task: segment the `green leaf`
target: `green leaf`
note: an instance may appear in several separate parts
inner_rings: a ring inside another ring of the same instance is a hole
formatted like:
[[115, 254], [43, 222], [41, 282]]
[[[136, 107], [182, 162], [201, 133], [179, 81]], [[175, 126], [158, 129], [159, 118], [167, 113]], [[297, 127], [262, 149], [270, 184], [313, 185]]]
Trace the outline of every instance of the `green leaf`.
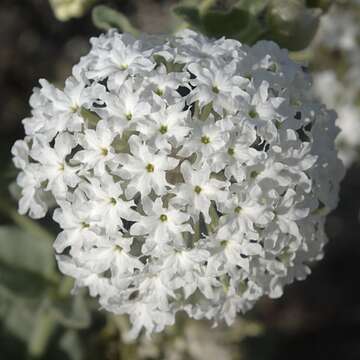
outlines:
[[[48, 242], [49, 244], [52, 243], [55, 237], [36, 221], [33, 220], [26, 216], [20, 215], [14, 207], [11, 202], [4, 199], [6, 195], [0, 193], [3, 198], [0, 204], [0, 213], [5, 216], [9, 218], [25, 232], [33, 238], [39, 239], [39, 241]], [[54, 258], [53, 261], [54, 264]]]
[[166, 67], [167, 73], [174, 72], [179, 72], [183, 71], [184, 65], [185, 64], [171, 62], [166, 60], [163, 56], [159, 55], [154, 55], [153, 57], [156, 62], [158, 65], [162, 64]]
[[247, 11], [249, 16], [249, 19], [247, 28], [242, 30], [241, 32], [237, 37], [237, 39], [248, 44], [252, 44], [261, 39], [264, 38], [265, 34], [268, 32], [267, 25], [262, 19], [268, 5], [269, 0], [240, 0], [235, 6]]
[[6, 298], [10, 301], [8, 305], [6, 314], [1, 314], [1, 324], [7, 334], [11, 340], [16, 339], [15, 343], [7, 341], [5, 351], [11, 354], [15, 351], [16, 342], [20, 342], [24, 347], [20, 351], [24, 354], [20, 357], [25, 359], [25, 354], [27, 351], [31, 358], [38, 358], [45, 350], [55, 328], [56, 324], [48, 315], [47, 310], [47, 300], [46, 298], [40, 301], [31, 301], [20, 298], [14, 298], [1, 291], [0, 303]]
[[57, 284], [57, 277], [55, 270], [53, 251], [50, 243], [45, 238], [35, 238], [29, 234], [13, 226], [4, 226], [0, 228], [0, 287], [3, 287], [16, 296], [23, 296], [33, 298], [43, 296], [46, 291], [50, 288], [54, 288]]
[[32, 302], [21, 300], [16, 299], [12, 299], [11, 303], [8, 307], [6, 317], [5, 315], [3, 319], [3, 323], [8, 332], [17, 338], [27, 342], [32, 334], [33, 329], [39, 304], [38, 302]]
[[57, 321], [64, 326], [68, 328], [78, 329], [87, 328], [90, 324], [91, 317], [90, 316], [90, 312], [87, 304], [82, 293], [78, 293], [76, 296], [72, 296], [65, 298], [56, 300], [52, 302], [51, 307], [51, 312]]
[[92, 12], [92, 18], [94, 25], [98, 28], [102, 30], [108, 30], [112, 28], [116, 28], [120, 31], [129, 33], [135, 36], [139, 35], [139, 31], [133, 26], [125, 15], [119, 12], [104, 5], [99, 5], [94, 8]]
[[49, 342], [57, 326], [56, 321], [49, 310], [49, 300], [45, 298], [42, 302], [38, 308], [36, 312], [36, 316], [33, 323], [33, 327], [30, 335], [28, 341], [28, 352], [31, 358], [42, 358], [47, 349]]
[[85, 119], [90, 127], [95, 128], [96, 128], [97, 123], [99, 122], [101, 118], [94, 112], [91, 111], [83, 107], [82, 107], [80, 111], [81, 116]]
[[173, 12], [178, 16], [188, 23], [194, 27], [198, 29], [202, 29], [202, 23], [200, 15], [200, 12], [198, 8], [194, 6], [190, 6], [180, 5], [173, 8]]
[[34, 298], [35, 297], [42, 297], [49, 287], [54, 287], [55, 283], [45, 278], [41, 275], [27, 270], [20, 269], [5, 263], [0, 262], [0, 283], [13, 294], [21, 296]]
[[213, 109], [213, 105], [212, 102], [206, 105], [202, 108], [199, 116], [201, 120], [205, 121], [209, 116]]
[[242, 9], [246, 11], [250, 14], [258, 16], [260, 13], [264, 11], [269, 2], [269, 0], [239, 0], [236, 4], [235, 6]]
[[73, 330], [67, 330], [61, 338], [59, 344], [60, 349], [64, 350], [68, 356], [70, 360], [82, 360], [84, 357], [84, 351], [78, 334]]
[[210, 11], [204, 14], [202, 19], [204, 28], [209, 36], [219, 37], [223, 36], [230, 37], [236, 37], [242, 30], [248, 26], [249, 22], [249, 14], [242, 9], [234, 8], [227, 12], [214, 11]]
[[194, 6], [179, 6], [174, 9], [174, 13], [183, 19], [196, 29], [203, 31], [206, 35], [216, 37], [226, 36], [229, 37], [233, 37], [243, 29], [247, 27], [249, 18], [248, 14], [245, 10], [238, 8], [234, 8], [226, 12], [222, 11], [208, 10], [201, 15], [200, 10]]
[[314, 37], [318, 29], [320, 16], [322, 14], [322, 10], [318, 8], [307, 8], [303, 0], [271, 0], [266, 15], [266, 20], [269, 30], [268, 38], [279, 43], [279, 45], [293, 51], [298, 51], [307, 47]]
[[251, 45], [257, 41], [264, 37], [265, 33], [266, 35], [268, 30], [267, 30], [266, 26], [260, 23], [256, 18], [252, 18], [249, 22], [247, 27], [240, 32], [240, 33], [235, 36], [235, 39], [239, 40], [240, 42], [245, 43]]
[[187, 22], [192, 27], [208, 36], [215, 37], [220, 37], [224, 36], [235, 39], [245, 43], [251, 44], [260, 38], [267, 30], [264, 24], [261, 24], [259, 19], [266, 6], [268, 1], [252, 0], [240, 0], [235, 6], [227, 11], [221, 11], [215, 10], [210, 7], [201, 12], [200, 6], [192, 4], [181, 5], [174, 8], [173, 12]]
[[48, 277], [52, 276], [54, 271], [55, 263], [54, 253], [51, 242], [44, 238], [41, 233], [35, 238], [33, 234], [30, 234], [14, 226], [0, 226], [0, 259], [15, 267], [35, 272]]

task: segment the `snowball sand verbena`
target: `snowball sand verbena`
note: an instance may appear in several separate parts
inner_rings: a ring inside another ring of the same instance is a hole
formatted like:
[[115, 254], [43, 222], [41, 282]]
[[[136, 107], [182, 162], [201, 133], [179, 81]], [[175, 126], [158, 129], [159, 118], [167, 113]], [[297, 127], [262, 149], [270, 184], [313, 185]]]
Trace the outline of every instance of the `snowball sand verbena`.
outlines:
[[17, 181], [23, 191], [18, 210], [35, 218], [46, 216], [49, 196], [57, 203], [52, 217], [62, 228], [54, 244], [60, 271], [75, 278], [76, 288], [88, 287], [91, 295], [98, 297], [101, 307], [116, 314], [128, 314], [133, 325], [130, 335], [135, 338], [144, 327], [146, 333], [157, 332], [174, 323], [176, 312], [184, 311], [192, 318], [232, 323], [237, 313], [250, 309], [261, 296], [280, 297], [285, 284], [308, 276], [310, 262], [321, 258], [326, 236], [324, 232], [325, 217], [337, 204], [338, 190], [343, 171], [334, 147], [334, 140], [338, 132], [334, 124], [336, 116], [312, 97], [310, 77], [303, 68], [289, 59], [288, 54], [274, 43], [262, 41], [251, 47], [229, 39], [211, 40], [187, 29], [173, 36], [143, 36], [139, 39], [112, 31], [91, 40], [92, 49], [73, 69], [62, 91], [42, 79], [31, 97], [32, 116], [23, 121], [26, 133], [25, 139], [17, 141], [12, 149], [15, 165], [21, 170]]

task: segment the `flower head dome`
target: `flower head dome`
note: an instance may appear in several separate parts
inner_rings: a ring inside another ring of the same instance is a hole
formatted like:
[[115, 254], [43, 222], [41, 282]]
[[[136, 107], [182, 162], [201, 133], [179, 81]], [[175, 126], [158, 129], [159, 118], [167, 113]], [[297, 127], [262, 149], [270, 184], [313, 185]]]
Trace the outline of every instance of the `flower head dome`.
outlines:
[[309, 275], [309, 263], [320, 258], [325, 241], [324, 224], [326, 214], [336, 206], [339, 184], [344, 172], [334, 149], [334, 140], [338, 132], [334, 124], [335, 114], [318, 103], [310, 94], [311, 80], [302, 67], [289, 59], [287, 52], [271, 42], [260, 42], [251, 47], [229, 39], [212, 40], [188, 30], [171, 37], [145, 36], [139, 39], [112, 31], [91, 40], [92, 50], [75, 66], [62, 91], [42, 79], [31, 97], [32, 116], [24, 120], [26, 137], [13, 146], [14, 163], [21, 171], [17, 180], [22, 189], [19, 211], [38, 219], [47, 213], [46, 197], [51, 193], [58, 205], [52, 216], [62, 229], [54, 244], [60, 271], [75, 278], [77, 287], [88, 287], [91, 295], [97, 297], [102, 307], [117, 314], [129, 314], [133, 327], [130, 335], [135, 336], [144, 328], [147, 333], [162, 331], [166, 325], [173, 324], [176, 312], [183, 311], [195, 319], [203, 318], [232, 323], [237, 313], [247, 311], [263, 295], [279, 297], [285, 284]]

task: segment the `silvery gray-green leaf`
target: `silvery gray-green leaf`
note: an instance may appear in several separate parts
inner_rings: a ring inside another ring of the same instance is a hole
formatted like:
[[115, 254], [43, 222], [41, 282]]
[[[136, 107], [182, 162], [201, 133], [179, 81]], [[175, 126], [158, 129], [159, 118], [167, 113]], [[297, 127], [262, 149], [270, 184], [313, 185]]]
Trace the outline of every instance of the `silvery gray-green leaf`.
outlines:
[[61, 324], [66, 327], [75, 329], [79, 329], [88, 327], [90, 323], [90, 313], [86, 302], [83, 293], [79, 293], [75, 296], [72, 296], [61, 299], [54, 300], [51, 305], [51, 312], [56, 320]]
[[127, 32], [137, 36], [138, 30], [133, 26], [125, 15], [120, 12], [103, 5], [99, 5], [94, 8], [92, 12], [92, 17], [94, 25], [98, 28], [102, 30], [108, 30], [112, 28], [116, 28], [122, 32]]
[[0, 229], [0, 285], [15, 294], [20, 296], [31, 297], [41, 297], [50, 287], [55, 287], [57, 278], [54, 272], [55, 265], [51, 245], [46, 239], [40, 238], [35, 238], [29, 234], [14, 226], [2, 226]]

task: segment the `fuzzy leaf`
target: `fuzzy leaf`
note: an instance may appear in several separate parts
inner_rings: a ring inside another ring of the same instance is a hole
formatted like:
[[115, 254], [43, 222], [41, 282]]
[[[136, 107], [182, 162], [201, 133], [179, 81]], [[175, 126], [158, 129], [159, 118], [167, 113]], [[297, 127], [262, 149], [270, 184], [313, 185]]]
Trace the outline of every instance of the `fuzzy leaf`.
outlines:
[[266, 19], [267, 25], [270, 30], [268, 38], [276, 42], [281, 46], [293, 51], [298, 51], [307, 47], [314, 37], [317, 31], [322, 10], [318, 8], [307, 8], [302, 0], [272, 0], [267, 10]]
[[99, 5], [94, 8], [92, 12], [92, 18], [94, 25], [98, 28], [102, 30], [108, 30], [112, 28], [116, 28], [122, 32], [126, 32], [130, 33], [135, 36], [139, 33], [137, 29], [133, 26], [125, 15], [119, 12], [104, 5]]
[[203, 12], [195, 5], [182, 5], [174, 8], [174, 13], [187, 22], [192, 27], [208, 36], [215, 37], [220, 37], [224, 36], [236, 39], [242, 42], [250, 44], [259, 39], [260, 36], [266, 32], [264, 26], [259, 22], [258, 18], [259, 14], [263, 11], [267, 2], [255, 0], [256, 1], [242, 0], [237, 3], [233, 8], [227, 11], [218, 11], [210, 8]]
[[173, 11], [175, 14], [194, 27], [198, 29], [202, 28], [200, 13], [198, 8], [194, 6], [189, 6], [181, 5], [174, 8]]
[[84, 352], [78, 333], [73, 330], [69, 330], [65, 332], [65, 333], [61, 338], [59, 344], [60, 349], [62, 349], [68, 356], [70, 360], [82, 360], [84, 357]]
[[263, 11], [264, 11], [266, 7], [268, 4], [269, 0], [240, 0], [236, 3], [236, 7], [244, 10], [253, 15], [258, 15]]
[[206, 31], [209, 36], [219, 37], [224, 36], [229, 37], [233, 37], [247, 27], [249, 22], [249, 16], [247, 12], [242, 9], [234, 8], [227, 12], [214, 11], [210, 11], [204, 14], [203, 19], [203, 25]]
[[25, 342], [28, 341], [33, 330], [33, 325], [35, 322], [37, 311], [39, 304], [38, 302], [31, 302], [18, 299], [12, 299], [8, 306], [6, 316], [4, 313], [3, 323], [8, 332], [17, 338]]
[[83, 295], [80, 292], [79, 294], [52, 302], [51, 307], [51, 311], [56, 320], [61, 324], [66, 327], [76, 329], [87, 328], [90, 324], [90, 313], [86, 302]]
[[47, 240], [33, 237], [29, 234], [13, 226], [4, 226], [0, 228], [0, 286], [5, 288], [13, 294], [19, 296], [32, 297], [41, 297], [47, 289], [56, 286], [56, 281], [54, 275], [54, 262], [53, 251], [51, 245]]

